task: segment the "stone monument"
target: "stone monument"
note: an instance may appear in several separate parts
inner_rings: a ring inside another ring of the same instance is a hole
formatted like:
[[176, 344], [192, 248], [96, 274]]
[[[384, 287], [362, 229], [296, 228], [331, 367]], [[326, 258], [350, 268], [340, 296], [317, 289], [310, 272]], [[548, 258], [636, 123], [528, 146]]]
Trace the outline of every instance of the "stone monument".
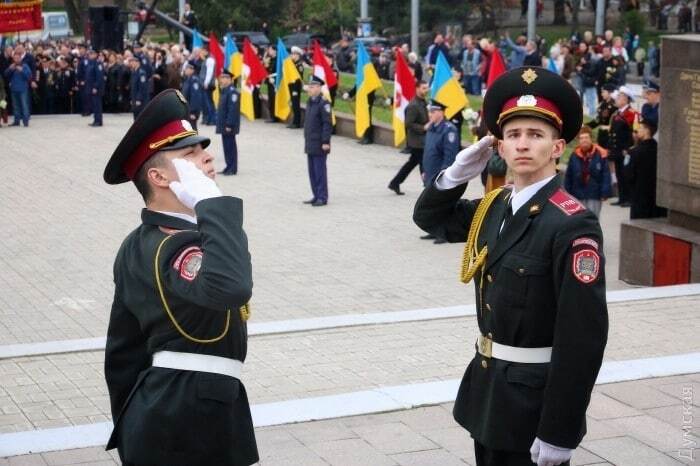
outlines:
[[700, 282], [700, 34], [663, 36], [661, 48], [661, 92], [657, 181], [657, 204], [668, 209], [668, 218], [662, 219], [634, 220], [623, 222], [621, 229], [620, 268], [619, 278], [629, 283], [650, 286]]

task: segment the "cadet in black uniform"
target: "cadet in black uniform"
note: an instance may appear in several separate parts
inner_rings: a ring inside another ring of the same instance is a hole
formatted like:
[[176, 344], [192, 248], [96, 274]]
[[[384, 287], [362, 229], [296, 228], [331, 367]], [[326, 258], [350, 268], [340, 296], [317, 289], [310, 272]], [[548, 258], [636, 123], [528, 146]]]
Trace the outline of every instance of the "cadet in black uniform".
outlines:
[[98, 127], [103, 126], [102, 115], [102, 98], [104, 94], [105, 84], [105, 79], [104, 68], [102, 62], [98, 60], [98, 56], [97, 51], [91, 48], [88, 53], [88, 64], [85, 71], [85, 86], [90, 97], [90, 104], [92, 109], [94, 120], [89, 126]]
[[62, 113], [66, 114], [73, 113], [74, 109], [74, 89], [76, 85], [75, 73], [67, 61], [62, 55], [57, 58], [58, 69], [56, 73], [56, 79], [54, 83], [56, 99], [56, 107], [57, 113]]
[[280, 120], [274, 115], [275, 97], [276, 62], [277, 50], [275, 45], [269, 45], [263, 57], [263, 64], [268, 73], [266, 80], [267, 92], [267, 103], [269, 118], [265, 121], [272, 124]]
[[238, 165], [237, 160], [238, 156], [237, 151], [236, 136], [239, 132], [240, 126], [240, 94], [237, 88], [231, 84], [232, 80], [232, 75], [228, 70], [224, 70], [219, 77], [220, 89], [221, 89], [217, 112], [216, 133], [221, 134], [226, 166], [220, 173], [224, 175], [236, 175]]
[[498, 139], [499, 152], [513, 172], [515, 186], [491, 191], [483, 200], [461, 200], [468, 181], [479, 176], [491, 156], [492, 136], [487, 136], [458, 154], [454, 163], [434, 179], [416, 202], [413, 221], [424, 230], [452, 242], [466, 242], [461, 281], [474, 280], [479, 331], [474, 358], [466, 369], [454, 406], [454, 417], [475, 440], [476, 463], [480, 466], [568, 465], [572, 453], [586, 433], [585, 413], [603, 357], [608, 327], [602, 233], [596, 216], [561, 188], [555, 162], [581, 128], [582, 110], [578, 94], [562, 77], [543, 68], [523, 67], [509, 71], [491, 85], [483, 103], [487, 127]]
[[594, 128], [599, 127], [598, 131], [597, 142], [602, 148], [609, 149], [609, 137], [610, 121], [613, 114], [617, 109], [614, 99], [612, 97], [612, 92], [616, 89], [614, 85], [610, 84], [606, 84], [602, 86], [601, 95], [601, 101], [598, 106], [596, 119], [592, 121], [588, 124], [589, 127]]
[[[291, 102], [293, 117], [292, 122], [286, 126], [288, 128], [296, 129], [301, 127], [301, 110], [300, 103], [301, 99], [302, 83], [301, 79], [296, 81], [288, 85], [291, 97]], [[304, 69], [302, 56], [303, 52], [299, 47], [293, 46], [291, 49], [291, 57], [300, 76], [303, 78]]]
[[147, 105], [119, 144], [105, 169], [104, 178], [107, 183], [116, 184], [133, 181], [147, 205], [141, 212], [142, 223], [122, 243], [114, 263], [115, 292], [109, 322], [105, 358], [105, 373], [114, 427], [106, 449], [117, 448], [124, 465], [249, 465], [259, 461], [247, 395], [240, 374], [247, 350], [248, 301], [252, 292], [251, 262], [242, 221], [242, 199], [222, 195], [214, 180], [213, 158], [205, 149], [210, 141], [193, 130], [187, 119], [187, 105], [179, 91], [169, 89], [161, 93]]
[[312, 74], [307, 89], [309, 96], [307, 103], [304, 125], [305, 151], [307, 155], [309, 177], [313, 198], [304, 202], [315, 207], [327, 205], [328, 200], [327, 173], [326, 163], [327, 156], [330, 151], [330, 144], [332, 128], [331, 104], [321, 94], [324, 81]]

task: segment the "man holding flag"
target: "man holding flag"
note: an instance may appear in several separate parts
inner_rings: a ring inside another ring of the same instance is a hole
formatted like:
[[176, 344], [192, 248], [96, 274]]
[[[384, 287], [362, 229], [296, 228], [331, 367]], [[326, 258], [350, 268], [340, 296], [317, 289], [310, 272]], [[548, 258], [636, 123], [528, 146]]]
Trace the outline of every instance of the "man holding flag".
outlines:
[[290, 112], [290, 104], [292, 93], [290, 88], [292, 83], [297, 81], [301, 82], [301, 76], [292, 59], [288, 54], [282, 40], [278, 38], [277, 51], [277, 57], [275, 71], [276, 78], [275, 83], [275, 108], [274, 115], [278, 118], [284, 121], [288, 119]]
[[373, 135], [371, 119], [371, 110], [374, 100], [375, 91], [383, 86], [375, 68], [363, 44], [359, 41], [357, 44], [357, 58], [355, 87], [350, 92], [343, 95], [344, 100], [355, 96], [355, 118], [356, 136], [362, 138], [359, 142], [362, 144], [371, 144], [373, 141]]

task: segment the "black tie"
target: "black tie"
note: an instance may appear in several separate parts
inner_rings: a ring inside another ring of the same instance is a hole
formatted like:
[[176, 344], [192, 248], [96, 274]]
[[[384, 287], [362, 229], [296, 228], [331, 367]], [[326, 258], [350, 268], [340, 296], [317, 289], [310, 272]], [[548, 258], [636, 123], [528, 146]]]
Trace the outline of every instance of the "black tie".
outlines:
[[506, 210], [504, 216], [502, 227], [499, 233], [499, 237], [501, 235], [503, 231], [505, 231], [513, 217], [513, 213], [511, 199], [509, 199]]

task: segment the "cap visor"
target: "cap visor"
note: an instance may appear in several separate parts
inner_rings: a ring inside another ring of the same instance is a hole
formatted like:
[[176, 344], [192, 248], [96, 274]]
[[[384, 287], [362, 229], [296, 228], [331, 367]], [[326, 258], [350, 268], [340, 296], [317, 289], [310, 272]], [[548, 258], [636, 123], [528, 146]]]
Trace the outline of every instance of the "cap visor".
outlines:
[[210, 143], [210, 138], [200, 135], [191, 135], [176, 141], [172, 144], [162, 148], [161, 151], [167, 151], [176, 150], [200, 144], [202, 145], [202, 148], [206, 148]]

